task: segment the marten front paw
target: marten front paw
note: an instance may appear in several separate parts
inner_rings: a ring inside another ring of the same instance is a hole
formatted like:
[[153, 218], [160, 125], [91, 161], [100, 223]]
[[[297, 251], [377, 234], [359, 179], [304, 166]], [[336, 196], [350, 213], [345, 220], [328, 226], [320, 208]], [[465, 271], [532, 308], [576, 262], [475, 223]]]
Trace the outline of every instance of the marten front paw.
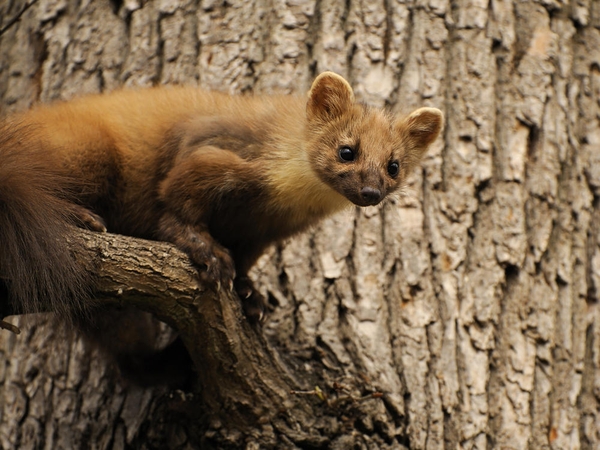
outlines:
[[266, 299], [255, 289], [252, 282], [249, 277], [245, 276], [236, 278], [235, 283], [234, 283], [237, 294], [241, 300], [245, 315], [250, 322], [262, 324], [265, 320], [267, 309]]
[[235, 274], [235, 266], [231, 257], [228, 251], [215, 243], [213, 244], [208, 243], [196, 235], [191, 237], [186, 250], [193, 262], [199, 269], [200, 278], [205, 282], [214, 283], [219, 290], [222, 286], [232, 290]]
[[198, 269], [199, 277], [204, 283], [213, 284], [219, 289], [223, 286], [228, 289], [232, 289], [235, 276], [235, 266], [229, 252], [212, 238], [206, 230], [182, 223], [173, 214], [164, 214], [159, 224], [159, 238], [171, 242], [187, 254]]

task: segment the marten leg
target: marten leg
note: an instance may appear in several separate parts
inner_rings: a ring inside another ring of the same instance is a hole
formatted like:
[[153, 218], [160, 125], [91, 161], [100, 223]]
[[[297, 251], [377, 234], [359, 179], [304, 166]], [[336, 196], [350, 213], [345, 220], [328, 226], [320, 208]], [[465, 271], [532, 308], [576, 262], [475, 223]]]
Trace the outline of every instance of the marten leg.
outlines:
[[211, 220], [215, 221], [215, 216], [235, 208], [235, 202], [246, 201], [239, 200], [240, 192], [247, 197], [252, 197], [252, 192], [256, 191], [256, 175], [260, 168], [255, 163], [245, 160], [233, 152], [212, 146], [202, 146], [192, 149], [183, 149], [180, 158], [161, 183], [159, 191], [159, 196], [168, 211], [160, 222], [161, 238], [174, 243], [189, 254], [194, 262], [206, 270], [210, 278], [223, 282], [232, 282], [236, 270], [239, 276], [235, 285], [243, 302], [245, 313], [250, 320], [257, 321], [264, 316], [264, 302], [246, 275], [249, 268], [260, 254], [259, 248], [249, 248], [232, 250], [232, 255], [212, 237], [208, 231]]
[[234, 264], [230, 253], [212, 237], [208, 230], [208, 223], [216, 205], [232, 191], [236, 189], [236, 173], [244, 167], [245, 161], [231, 152], [211, 146], [206, 146], [193, 149], [182, 149], [182, 155], [160, 184], [159, 193], [160, 200], [164, 203], [166, 211], [159, 223], [159, 238], [173, 243], [188, 254], [192, 260], [201, 270], [200, 275], [208, 281], [232, 287], [235, 274]]
[[172, 214], [166, 212], [161, 219], [159, 225], [159, 239], [171, 242], [188, 254], [194, 263], [199, 267], [201, 279], [210, 283], [214, 283], [218, 286], [223, 285], [231, 290], [235, 272], [235, 267], [229, 252], [214, 240], [210, 234], [199, 225], [193, 226], [184, 224]]

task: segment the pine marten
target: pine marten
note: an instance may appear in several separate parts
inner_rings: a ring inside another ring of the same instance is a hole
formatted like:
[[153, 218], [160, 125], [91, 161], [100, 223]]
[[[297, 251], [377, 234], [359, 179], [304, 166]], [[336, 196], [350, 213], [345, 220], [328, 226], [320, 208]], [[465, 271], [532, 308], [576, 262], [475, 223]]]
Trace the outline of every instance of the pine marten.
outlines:
[[443, 116], [437, 108], [422, 108], [403, 118], [358, 103], [346, 79], [327, 71], [316, 78], [307, 96], [233, 96], [186, 87], [162, 87], [89, 96], [66, 102], [38, 106], [26, 112], [5, 118], [0, 125], [0, 277], [5, 278], [14, 310], [28, 312], [41, 309], [66, 312], [84, 308], [81, 299], [89, 289], [85, 275], [64, 243], [74, 225], [138, 237], [171, 242], [186, 252], [197, 267], [200, 278], [214, 286], [235, 286], [249, 318], [259, 320], [265, 306], [246, 274], [266, 247], [301, 231], [348, 205], [375, 205], [404, 184], [406, 178], [441, 131]]

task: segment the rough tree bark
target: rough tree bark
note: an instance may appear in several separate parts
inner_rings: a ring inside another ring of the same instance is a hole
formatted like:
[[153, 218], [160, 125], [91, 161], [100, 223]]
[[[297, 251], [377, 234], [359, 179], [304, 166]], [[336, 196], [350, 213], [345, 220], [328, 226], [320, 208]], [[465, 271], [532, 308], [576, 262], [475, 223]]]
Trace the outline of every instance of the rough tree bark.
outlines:
[[[65, 339], [48, 316], [15, 318], [23, 334], [0, 333], [0, 447], [5, 448], [465, 448], [599, 449], [600, 443], [600, 2], [593, 0], [418, 0], [170, 1], [112, 1], [38, 0], [0, 38], [0, 95], [3, 114], [24, 108], [34, 102], [68, 98], [78, 94], [165, 83], [187, 83], [232, 92], [304, 92], [317, 72], [333, 70], [348, 78], [362, 101], [404, 112], [418, 106], [439, 106], [447, 115], [446, 129], [402, 197], [378, 207], [346, 212], [265, 255], [253, 274], [275, 308], [261, 332], [245, 325], [235, 299], [206, 292], [196, 282], [184, 256], [168, 245], [106, 236], [89, 236], [90, 260], [107, 279], [106, 301], [132, 302], [148, 309], [148, 297], [159, 296], [152, 312], [179, 329], [197, 366], [197, 383], [187, 392], [127, 385], [102, 355], [79, 338]], [[1, 0], [0, 29], [26, 5], [24, 0]]]

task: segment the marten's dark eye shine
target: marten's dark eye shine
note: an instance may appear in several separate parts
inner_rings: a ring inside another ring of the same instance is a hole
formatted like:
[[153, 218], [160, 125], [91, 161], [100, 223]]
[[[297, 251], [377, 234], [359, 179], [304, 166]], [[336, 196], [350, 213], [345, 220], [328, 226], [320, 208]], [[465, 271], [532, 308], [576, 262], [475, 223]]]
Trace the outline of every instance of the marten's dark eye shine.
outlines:
[[341, 161], [343, 162], [347, 162], [354, 161], [355, 157], [355, 153], [353, 149], [348, 146], [342, 146], [341, 148], [340, 146], [338, 153]]
[[399, 166], [398, 162], [394, 161], [390, 162], [388, 165], [387, 171], [388, 169], [388, 174], [393, 178], [397, 177], [397, 176], [399, 172]]

